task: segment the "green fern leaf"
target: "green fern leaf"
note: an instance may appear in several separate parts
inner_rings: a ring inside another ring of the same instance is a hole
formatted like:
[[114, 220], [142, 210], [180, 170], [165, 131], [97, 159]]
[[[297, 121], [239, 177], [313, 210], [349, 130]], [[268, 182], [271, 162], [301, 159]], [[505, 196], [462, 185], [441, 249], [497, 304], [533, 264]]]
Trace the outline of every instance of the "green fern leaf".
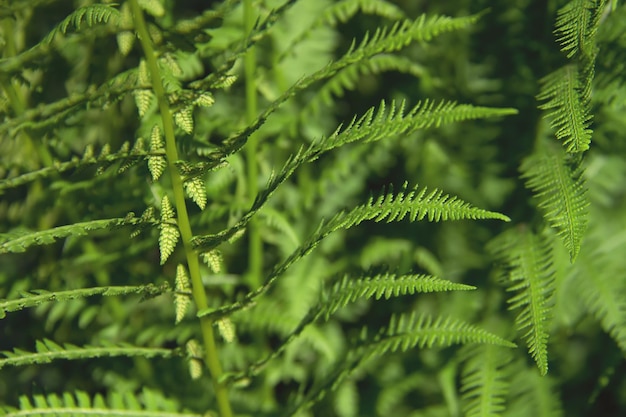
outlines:
[[626, 278], [623, 273], [625, 263], [623, 257], [614, 255], [624, 253], [625, 246], [624, 241], [624, 232], [616, 229], [621, 226], [602, 225], [603, 227], [594, 229], [589, 244], [584, 253], [578, 261], [571, 277], [571, 281], [585, 307], [587, 312], [591, 313], [600, 323], [605, 332], [613, 338], [621, 350], [626, 353], [626, 297]]
[[439, 317], [434, 319], [430, 316], [413, 314], [406, 315], [392, 316], [389, 326], [381, 331], [373, 338], [368, 338], [366, 328], [361, 334], [361, 339], [358, 346], [365, 350], [364, 358], [381, 356], [388, 352], [406, 351], [416, 347], [422, 348], [427, 347], [444, 347], [456, 344], [480, 343], [497, 345], [512, 348], [517, 346], [515, 344], [476, 326], [455, 319]]
[[424, 68], [420, 65], [405, 57], [388, 54], [379, 54], [363, 62], [344, 68], [327, 81], [322, 87], [317, 90], [314, 97], [308, 101], [306, 106], [301, 113], [300, 118], [305, 120], [309, 113], [317, 114], [319, 109], [334, 102], [334, 97], [343, 97], [345, 90], [353, 90], [358, 84], [360, 78], [366, 75], [379, 74], [388, 71], [393, 71], [410, 74], [419, 77], [425, 74]]
[[539, 206], [548, 224], [558, 233], [570, 255], [571, 261], [574, 262], [578, 254], [588, 221], [587, 208], [589, 204], [581, 168], [575, 166], [572, 170], [564, 161], [561, 155], [535, 155], [528, 158], [521, 164], [522, 178], [526, 178], [526, 186], [532, 190], [539, 202]]
[[[163, 173], [167, 167], [167, 161], [165, 157], [161, 155], [155, 155], [148, 158], [148, 165], [153, 181], [157, 181]], [[159, 126], [155, 124], [152, 129], [151, 134], [150, 148], [151, 152], [164, 152], [164, 143], [163, 143], [161, 131]]]
[[27, 293], [23, 293], [21, 298], [10, 300], [0, 300], [0, 319], [4, 318], [7, 312], [12, 312], [21, 310], [25, 308], [35, 307], [43, 303], [55, 301], [64, 301], [97, 295], [112, 296], [131, 294], [142, 294], [146, 297], [153, 297], [169, 290], [167, 286], [156, 286], [152, 284], [142, 286], [118, 286], [102, 287], [84, 288], [72, 290], [51, 292], [43, 290], [33, 290]]
[[185, 133], [189, 134], [193, 133], [193, 108], [190, 106], [185, 107], [174, 113], [174, 119], [177, 126], [182, 129]]
[[76, 360], [103, 357], [128, 356], [153, 357], [157, 356], [164, 357], [170, 357], [178, 355], [177, 351], [169, 349], [139, 347], [128, 345], [92, 346], [84, 346], [80, 347], [69, 344], [60, 345], [52, 341], [45, 339], [46, 340], [36, 342], [36, 352], [29, 352], [18, 349], [0, 352], [5, 357], [0, 359], [0, 369], [6, 366], [19, 366], [48, 363], [58, 359], [71, 360]]
[[516, 318], [516, 326], [526, 343], [530, 354], [536, 362], [541, 374], [545, 375], [548, 370], [548, 357], [547, 344], [549, 336], [549, 321], [551, 317], [553, 306], [554, 281], [555, 273], [551, 263], [550, 252], [546, 244], [541, 242], [539, 238], [529, 231], [511, 229], [490, 242], [490, 248], [507, 266], [505, 282], [508, 287], [507, 291], [516, 292], [514, 296], [508, 300], [510, 310], [518, 310]]
[[563, 406], [559, 398], [560, 394], [555, 380], [549, 375], [542, 376], [537, 373], [536, 370], [528, 367], [521, 361], [513, 364], [511, 371], [512, 376], [510, 387], [509, 403], [507, 405], [507, 416], [560, 417], [564, 417]]
[[340, 281], [336, 283], [330, 291], [324, 295], [323, 307], [320, 313], [326, 319], [340, 308], [360, 298], [388, 299], [392, 297], [409, 294], [458, 290], [475, 290], [473, 286], [455, 283], [435, 277], [426, 275], [405, 275], [399, 276], [387, 273], [370, 277], [355, 279], [346, 276]]
[[207, 195], [206, 188], [204, 182], [202, 178], [197, 176], [184, 181], [184, 187], [187, 194], [198, 206], [202, 211], [206, 207], [207, 201]]
[[334, 26], [339, 22], [345, 23], [360, 10], [366, 14], [371, 14], [387, 18], [391, 20], [398, 20], [404, 17], [402, 9], [392, 3], [381, 0], [345, 0], [336, 2], [324, 12], [323, 18], [323, 22]]
[[562, 50], [570, 58], [577, 54], [581, 49], [585, 49], [585, 45], [590, 31], [592, 23], [591, 19], [592, 15], [592, 9], [595, 1], [587, 0], [572, 0], [559, 10], [555, 26], [555, 31], [557, 35], [557, 41], [561, 44]]
[[[377, 199], [370, 198], [368, 202], [349, 211], [339, 213], [326, 223], [321, 224], [317, 231], [305, 242], [301, 245], [284, 261], [274, 268], [266, 284], [248, 295], [242, 300], [231, 305], [216, 310], [208, 309], [198, 312], [198, 316], [213, 315], [219, 317], [248, 306], [255, 299], [270, 289], [278, 277], [298, 260], [307, 255], [326, 237], [337, 230], [351, 228], [367, 220], [392, 222], [401, 220], [408, 216], [411, 222], [427, 218], [430, 221], [470, 219], [494, 219], [510, 221], [508, 217], [502, 214], [472, 207], [469, 204], [436, 190], [428, 193], [426, 188], [420, 190], [416, 187], [409, 191], [406, 183], [401, 192], [397, 193], [390, 192], [381, 196]], [[237, 225], [219, 234], [193, 238], [192, 242], [197, 249], [211, 249], [240, 230]]]
[[175, 308], [175, 323], [177, 324], [182, 321], [187, 311], [190, 304], [190, 281], [185, 268], [182, 264], [178, 264], [176, 272], [175, 285], [175, 294], [174, 298]]
[[161, 203], [161, 227], [159, 239], [160, 257], [160, 262], [162, 266], [174, 250], [180, 236], [180, 233], [174, 219], [174, 210], [167, 196], [164, 196]]
[[[231, 228], [212, 236], [194, 237], [192, 244], [201, 249], [209, 249], [226, 240], [244, 228], [254, 215], [265, 203], [279, 186], [291, 176], [299, 166], [319, 158], [322, 154], [340, 146], [357, 141], [368, 143], [380, 140], [392, 136], [410, 133], [417, 130], [448, 123], [478, 118], [493, 117], [515, 114], [516, 109], [503, 109], [458, 105], [453, 102], [442, 102], [438, 104], [428, 100], [418, 104], [405, 114], [403, 101], [397, 109], [394, 101], [388, 111], [383, 101], [377, 110], [373, 107], [357, 120], [356, 117], [345, 129], [340, 127], [331, 135], [311, 145], [305, 150], [301, 148], [296, 154], [289, 158], [278, 175], [271, 178], [266, 188], [257, 197], [252, 207], [242, 218], [238, 223]], [[460, 209], [463, 204], [458, 202], [454, 203], [455, 197], [448, 202]], [[427, 198], [440, 199], [441, 195], [435, 197], [436, 192]], [[500, 219], [508, 221], [507, 217], [501, 215]], [[447, 201], [448, 196], [442, 198]]]
[[555, 129], [555, 134], [558, 139], [563, 141], [563, 145], [569, 153], [583, 152], [589, 148], [592, 132], [589, 128], [592, 118], [589, 112], [589, 106], [587, 101], [583, 99], [579, 71], [575, 65], [567, 65], [543, 78], [541, 81], [542, 87], [537, 99], [546, 103], [539, 105], [539, 109], [549, 110], [546, 117], [550, 120], [551, 127]]
[[20, 409], [10, 408], [0, 409], [2, 417], [35, 417], [45, 415], [53, 415], [59, 417], [82, 417], [87, 414], [96, 417], [122, 416], [129, 417], [203, 417], [203, 415], [185, 412], [181, 412], [177, 401], [171, 400], [156, 391], [145, 388], [140, 393], [136, 394], [130, 391], [118, 392], [113, 391], [106, 399], [100, 394], [93, 396], [81, 391], [71, 393], [67, 392], [60, 395], [54, 394], [29, 396], [21, 396], [19, 400]]
[[198, 342], [194, 339], [190, 339], [186, 344], [186, 351], [188, 359], [188, 364], [190, 376], [194, 380], [198, 379], [202, 376], [204, 367], [202, 360], [203, 355], [202, 350]]
[[120, 12], [115, 8], [109, 5], [101, 4], [94, 4], [78, 8], [67, 17], [59, 24], [42, 40], [41, 44], [50, 44], [58, 34], [66, 34], [72, 26], [75, 30], [79, 30], [85, 25], [90, 28], [102, 23], [111, 23], [115, 25], [119, 22]]
[[212, 273], [217, 274], [222, 271], [222, 266], [224, 262], [221, 252], [217, 250], [211, 250], [201, 254], [202, 261], [211, 269]]
[[34, 232], [15, 231], [8, 234], [0, 234], [0, 253], [23, 252], [29, 247], [33, 245], [44, 245], [53, 243], [58, 239], [73, 236], [83, 236], [92, 231], [104, 229], [111, 229], [128, 225], [137, 225], [141, 223], [141, 219], [133, 217], [131, 212], [130, 215], [124, 218], [107, 219], [88, 221], [54, 228], [42, 231]]
[[493, 345], [481, 345], [470, 348], [467, 354], [468, 358], [462, 371], [462, 392], [464, 416], [469, 417], [499, 417], [505, 409], [506, 396], [509, 390], [508, 374], [503, 367], [511, 360], [508, 352]]
[[160, 0], [138, 0], [138, 5], [148, 13], [155, 17], [161, 17], [165, 14], [165, 10]]
[[[259, 128], [271, 114], [275, 112], [279, 107], [298, 92], [309, 87], [314, 83], [333, 76], [338, 71], [350, 65], [365, 61], [376, 55], [397, 51], [414, 42], [429, 41], [434, 37], [447, 32], [461, 29], [470, 26], [479, 19], [480, 15], [457, 18], [452, 18], [444, 16], [436, 16], [428, 17], [424, 15], [413, 21], [408, 20], [401, 23], [397, 23], [390, 28], [379, 29], [372, 35], [366, 35], [357, 48], [354, 43], [347, 53], [338, 60], [302, 79], [291, 87], [269, 105], [265, 111], [258, 116], [256, 120], [242, 131], [229, 138], [224, 143], [231, 148], [233, 152], [242, 147], [249, 136]], [[516, 110], [508, 109], [508, 112], [499, 115], [514, 114]]]

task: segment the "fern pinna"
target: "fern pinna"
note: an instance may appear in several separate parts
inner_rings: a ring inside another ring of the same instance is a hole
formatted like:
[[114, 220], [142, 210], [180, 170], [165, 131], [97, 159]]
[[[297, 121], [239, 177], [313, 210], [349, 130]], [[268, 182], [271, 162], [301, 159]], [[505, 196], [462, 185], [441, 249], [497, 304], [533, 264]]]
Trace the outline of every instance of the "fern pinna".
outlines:
[[[563, 149], [555, 150], [541, 124], [533, 153], [516, 162], [543, 218], [509, 218], [500, 208], [516, 186], [511, 178], [499, 178], [502, 167], [490, 150], [505, 136], [500, 127], [519, 112], [496, 101], [484, 68], [469, 63], [471, 31], [496, 21], [488, 11], [439, 13], [448, 6], [432, 6], [433, 14], [385, 0], [223, 0], [204, 8], [160, 0], [89, 1], [74, 5], [65, 2], [17, 0], [0, 8], [0, 115], [0, 223], [0, 325], [0, 415], [134, 415], [138, 416], [329, 415], [451, 415], [482, 416], [551, 414], [563, 409], [547, 365], [562, 352], [547, 347], [584, 319], [567, 308], [574, 297], [623, 351], [624, 346], [622, 283], [590, 275], [599, 264], [616, 275], [623, 264], [603, 257], [604, 250], [621, 247], [621, 239], [602, 241], [607, 230], [598, 219], [618, 205], [618, 191], [603, 183], [594, 153], [598, 104], [594, 78], [615, 87], [621, 75], [602, 69], [602, 43], [620, 43], [617, 1], [571, 1], [558, 12], [555, 33], [568, 63], [543, 79], [537, 99]], [[500, 268], [501, 289], [488, 281], [491, 260]], [[612, 161], [606, 168], [620, 180], [620, 165]], [[537, 364], [538, 372], [524, 363], [524, 350]], [[464, 74], [475, 74], [476, 85], [463, 85]], [[515, 349], [516, 331], [524, 349]]]

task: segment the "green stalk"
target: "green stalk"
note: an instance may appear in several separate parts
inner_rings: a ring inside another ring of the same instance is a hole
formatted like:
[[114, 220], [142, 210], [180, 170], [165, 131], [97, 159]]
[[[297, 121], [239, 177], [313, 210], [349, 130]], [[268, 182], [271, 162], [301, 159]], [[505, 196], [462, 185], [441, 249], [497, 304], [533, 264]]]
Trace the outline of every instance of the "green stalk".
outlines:
[[[179, 160], [176, 145], [173, 118], [169, 106], [164, 88], [161, 82], [161, 77], [154, 51], [142, 12], [136, 0], [130, 0], [134, 24], [146, 58], [154, 92], [157, 98], [162, 121], [166, 145], [166, 155], [175, 201], [178, 226], [180, 231], [192, 284], [192, 295], [198, 309], [208, 308], [207, 297], [202, 283], [198, 258], [191, 244], [191, 240], [193, 236], [186, 207], [182, 178], [173, 162]], [[205, 361], [211, 373], [220, 415], [224, 417], [229, 417], [233, 415], [228, 397], [227, 387], [220, 380], [223, 373], [219, 359], [213, 328], [213, 321], [200, 318], [201, 331], [205, 348]]]
[[[263, 248], [259, 224], [256, 218], [253, 218], [249, 225], [249, 247], [248, 274], [249, 284], [255, 289], [261, 285], [261, 277], [263, 265], [262, 260]], [[256, 67], [256, 52], [254, 47], [250, 47], [244, 58], [246, 102], [246, 120], [248, 124], [253, 123], [256, 118], [258, 109], [256, 89], [256, 81], [255, 77]], [[250, 201], [252, 202], [258, 193], [258, 166], [257, 162], [258, 142], [258, 135], [252, 134], [248, 139], [246, 146], [247, 180]], [[255, 14], [252, 5], [252, 0], [244, 0], [244, 29], [247, 36], [251, 33], [255, 22]]]

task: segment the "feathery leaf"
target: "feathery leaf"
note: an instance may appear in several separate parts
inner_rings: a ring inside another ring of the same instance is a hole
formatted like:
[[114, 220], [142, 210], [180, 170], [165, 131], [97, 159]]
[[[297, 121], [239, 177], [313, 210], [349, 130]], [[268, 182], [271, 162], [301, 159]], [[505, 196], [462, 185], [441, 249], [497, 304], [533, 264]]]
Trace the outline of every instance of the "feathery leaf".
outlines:
[[539, 203], [539, 207], [549, 225], [555, 230], [569, 252], [571, 261], [574, 262], [578, 254], [588, 221], [588, 215], [587, 208], [589, 204], [581, 167], [576, 165], [572, 168], [565, 163], [563, 155], [535, 154], [525, 160], [521, 165], [522, 177], [526, 179], [526, 186], [532, 190]]
[[517, 293], [508, 300], [510, 310], [518, 310], [516, 318], [516, 325], [528, 347], [528, 351], [536, 362], [541, 374], [545, 375], [548, 370], [548, 355], [547, 346], [549, 335], [549, 326], [553, 305], [553, 295], [555, 288], [554, 278], [555, 274], [547, 245], [531, 232], [525, 229], [520, 230], [510, 229], [499, 236], [490, 243], [490, 249], [506, 264], [505, 281], [509, 291]]
[[128, 345], [84, 346], [81, 347], [70, 344], [65, 344], [62, 346], [50, 340], [36, 341], [36, 352], [29, 352], [18, 349], [11, 351], [4, 351], [0, 352], [5, 357], [0, 359], [0, 369], [5, 366], [20, 366], [34, 364], [50, 363], [51, 361], [60, 359], [71, 360], [76, 360], [103, 357], [128, 356], [155, 357], [155, 356], [170, 357], [178, 355], [176, 350], [157, 348], [140, 347]]
[[19, 311], [23, 309], [37, 306], [43, 303], [55, 301], [64, 301], [97, 295], [110, 296], [133, 294], [142, 294], [146, 297], [153, 297], [169, 290], [167, 286], [156, 286], [152, 284], [143, 286], [116, 286], [102, 287], [84, 288], [72, 290], [58, 291], [32, 290], [26, 293], [21, 293], [22, 297], [17, 299], [7, 300], [0, 300], [0, 319], [4, 318], [7, 312]]

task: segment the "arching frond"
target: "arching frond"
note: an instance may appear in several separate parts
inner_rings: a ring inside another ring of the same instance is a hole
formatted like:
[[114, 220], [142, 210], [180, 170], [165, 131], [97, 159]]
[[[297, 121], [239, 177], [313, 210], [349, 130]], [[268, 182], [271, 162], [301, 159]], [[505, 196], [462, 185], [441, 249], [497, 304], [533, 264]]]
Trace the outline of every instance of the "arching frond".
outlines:
[[305, 118], [310, 113], [317, 113], [320, 108], [333, 102], [334, 100], [333, 96], [338, 97], [343, 96], [346, 90], [353, 90], [358, 84], [359, 79], [365, 75], [380, 74], [389, 71], [394, 71], [413, 75], [418, 77], [424, 75], [425, 71], [423, 67], [412, 60], [406, 57], [389, 54], [381, 54], [359, 63], [345, 68], [339, 71], [320, 88], [316, 91], [315, 96], [308, 101], [306, 106], [301, 113], [301, 118]]
[[553, 306], [554, 280], [554, 272], [550, 259], [550, 251], [546, 244], [541, 242], [539, 238], [528, 230], [510, 229], [499, 236], [490, 243], [491, 251], [495, 253], [506, 266], [504, 281], [508, 291], [515, 292], [514, 296], [508, 300], [510, 310], [517, 310], [516, 319], [516, 327], [522, 334], [522, 339], [526, 342], [529, 352], [535, 361], [542, 375], [546, 375], [548, 368], [548, 358], [547, 345], [549, 334], [549, 323]]
[[415, 347], [423, 348], [444, 347], [459, 344], [480, 343], [498, 345], [511, 348], [516, 346], [515, 344], [476, 326], [456, 319], [440, 317], [432, 318], [431, 316], [413, 313], [392, 316], [389, 326], [381, 331], [372, 338], [368, 337], [365, 328], [362, 332], [358, 346], [362, 349], [366, 358], [383, 355], [388, 352], [406, 351]]
[[550, 375], [541, 376], [534, 369], [526, 367], [523, 362], [519, 361], [512, 365], [511, 370], [511, 380], [509, 396], [507, 403], [507, 411], [506, 416], [535, 417], [564, 417], [563, 408], [557, 389], [555, 388], [556, 382]]
[[342, 0], [336, 2], [324, 12], [323, 16], [319, 20], [319, 24], [329, 24], [334, 26], [338, 22], [346, 22], [359, 11], [368, 14], [378, 15], [389, 19], [398, 20], [404, 17], [402, 9], [390, 2], [383, 0]]
[[575, 65], [571, 64], [563, 67], [544, 77], [541, 81], [541, 90], [536, 99], [545, 102], [538, 107], [549, 111], [546, 116], [550, 121], [551, 127], [555, 129], [555, 134], [558, 139], [563, 141], [563, 145], [569, 153], [583, 152], [589, 148], [591, 140], [592, 131], [589, 127], [592, 120], [589, 108], [589, 103], [582, 95], [582, 86], [578, 69]]
[[259, 115], [255, 121], [240, 132], [232, 136], [225, 141], [233, 152], [242, 147], [249, 136], [259, 128], [272, 113], [299, 91], [306, 89], [314, 83], [328, 78], [347, 66], [366, 61], [375, 55], [397, 51], [414, 42], [430, 41], [434, 37], [446, 32], [457, 30], [470, 26], [478, 20], [481, 15], [474, 15], [466, 17], [454, 18], [443, 16], [435, 16], [427, 17], [423, 15], [413, 21], [407, 20], [401, 23], [394, 24], [391, 28], [379, 29], [372, 35], [366, 35], [359, 45], [353, 44], [347, 53], [338, 60], [303, 78], [288, 89], [278, 98], [271, 103], [264, 112]]
[[582, 50], [587, 49], [587, 44], [590, 33], [593, 29], [592, 24], [592, 14], [593, 6], [598, 2], [591, 0], [574, 0], [566, 3], [558, 12], [558, 16], [555, 25], [555, 32], [557, 36], [557, 40], [566, 54], [568, 58], [572, 58]]
[[[338, 230], [351, 228], [367, 220], [392, 222], [401, 220], [406, 217], [412, 222], [427, 219], [431, 221], [470, 219], [494, 219], [506, 221], [511, 221], [508, 217], [502, 214], [474, 207], [437, 189], [430, 192], [425, 188], [421, 190], [417, 187], [409, 190], [406, 183], [399, 193], [390, 192], [382, 195], [376, 199], [370, 198], [368, 202], [349, 211], [341, 212], [336, 215], [327, 222], [320, 225], [315, 233], [294, 251], [288, 258], [273, 269], [265, 285], [248, 294], [241, 300], [231, 305], [215, 310], [204, 310], [197, 313], [200, 317], [208, 315], [222, 316], [243, 308], [251, 303], [258, 297], [270, 289], [278, 277], [298, 260], [307, 255], [327, 236]], [[194, 238], [194, 244], [197, 248], [212, 247], [224, 239], [220, 234], [201, 238]]]
[[588, 221], [587, 208], [589, 204], [581, 167], [574, 164], [573, 166], [567, 165], [562, 155], [551, 155], [546, 153], [540, 155], [536, 154], [526, 159], [521, 165], [522, 177], [526, 179], [526, 186], [532, 190], [545, 219], [560, 237], [569, 253], [572, 262], [576, 259]]
[[43, 303], [57, 301], [64, 301], [97, 295], [110, 296], [133, 294], [141, 294], [145, 297], [154, 297], [169, 290], [168, 285], [158, 286], [150, 284], [139, 286], [115, 286], [103, 287], [83, 288], [72, 290], [58, 291], [33, 290], [21, 293], [21, 298], [9, 300], [0, 300], [0, 319], [4, 318], [8, 312], [18, 311], [27, 308], [35, 307]]
[[140, 218], [135, 217], [131, 212], [127, 217], [123, 218], [106, 219], [89, 221], [77, 223], [61, 226], [46, 230], [34, 232], [16, 231], [6, 234], [0, 235], [0, 253], [23, 252], [29, 247], [33, 245], [44, 245], [53, 243], [58, 239], [73, 236], [82, 236], [86, 235], [91, 231], [105, 229], [113, 229], [121, 226], [134, 225], [138, 225], [144, 221]]
[[104, 152], [98, 155], [93, 155], [93, 148], [87, 147], [82, 157], [75, 157], [68, 161], [64, 162], [56, 162], [51, 166], [32, 171], [10, 178], [0, 180], [0, 195], [4, 194], [5, 190], [25, 185], [37, 180], [53, 177], [58, 174], [69, 173], [75, 170], [90, 167], [98, 167], [101, 171], [117, 162], [121, 163], [121, 165], [135, 164], [141, 160], [155, 155], [161, 157], [164, 155], [164, 151], [159, 151], [151, 152], [134, 146], [130, 150], [127, 143], [114, 153]]
[[296, 50], [299, 44], [308, 37], [310, 37], [314, 30], [322, 26], [329, 26], [333, 27], [341, 23], [345, 23], [360, 11], [365, 14], [375, 15], [397, 21], [406, 18], [405, 13], [397, 6], [385, 0], [340, 0], [334, 2], [328, 7], [324, 11], [320, 16], [315, 19], [290, 42], [291, 45], [280, 55], [279, 60], [281, 60], [292, 51]]
[[157, 356], [164, 357], [170, 357], [178, 355], [177, 351], [172, 349], [140, 347], [128, 345], [78, 346], [68, 344], [60, 345], [50, 340], [45, 339], [42, 341], [36, 341], [36, 352], [29, 352], [19, 349], [0, 352], [5, 357], [0, 359], [0, 369], [5, 366], [21, 366], [35, 364], [49, 363], [55, 360], [76, 360], [103, 357], [128, 356], [153, 357]]
[[82, 391], [68, 392], [61, 395], [55, 394], [28, 396], [21, 396], [19, 402], [20, 408], [0, 408], [0, 414], [4, 417], [35, 417], [45, 415], [53, 415], [59, 417], [80, 417], [86, 414], [97, 417], [123, 416], [130, 417], [200, 417], [204, 415], [187, 412], [182, 412], [180, 407], [176, 401], [168, 399], [156, 391], [144, 388], [141, 393], [136, 394], [130, 391], [118, 392], [113, 392], [106, 398], [99, 394], [92, 396]]
[[[404, 101], [397, 106], [393, 101], [388, 111], [383, 101], [377, 110], [374, 106], [358, 119], [353, 119], [349, 125], [342, 129], [341, 126], [332, 134], [311, 145], [305, 149], [301, 148], [297, 153], [289, 158], [278, 175], [272, 177], [264, 190], [260, 192], [251, 208], [241, 219], [237, 224], [228, 229], [213, 235], [193, 237], [192, 242], [196, 248], [204, 250], [214, 247], [226, 240], [245, 227], [258, 210], [265, 204], [278, 187], [292, 175], [299, 166], [317, 159], [324, 153], [343, 145], [354, 142], [374, 142], [385, 138], [402, 134], [408, 134], [416, 130], [464, 120], [510, 115], [516, 113], [516, 109], [503, 109], [460, 105], [453, 102], [441, 102], [437, 104], [429, 100], [419, 103], [408, 112], [404, 113]], [[442, 195], [436, 197], [433, 193], [427, 199], [439, 199]], [[458, 206], [459, 202], [454, 203], [455, 197], [447, 203]], [[506, 216], [499, 219], [506, 220]], [[445, 195], [444, 200], [449, 198]]]
[[55, 36], [59, 34], [66, 34], [70, 29], [79, 30], [86, 26], [90, 28], [102, 23], [108, 23], [117, 24], [121, 13], [114, 7], [104, 4], [93, 4], [87, 6], [81, 7], [75, 10], [51, 31], [41, 42], [43, 44], [48, 44], [52, 42]]
[[623, 271], [626, 265], [623, 257], [615, 255], [623, 253], [626, 248], [626, 233], [609, 225], [604, 225], [594, 230], [591, 236], [589, 244], [576, 264], [571, 277], [572, 283], [587, 310], [600, 322], [603, 330], [613, 338], [621, 350], [626, 354], [626, 296], [626, 276]]
[[467, 354], [468, 358], [463, 368], [461, 387], [462, 394], [464, 415], [468, 417], [499, 417], [505, 409], [506, 396], [509, 390], [509, 384], [508, 375], [505, 369], [506, 364], [511, 360], [508, 352], [494, 345], [484, 345], [472, 346]]
[[398, 276], [394, 274], [386, 273], [370, 277], [355, 279], [346, 276], [332, 287], [324, 296], [321, 313], [327, 318], [340, 308], [360, 298], [388, 299], [402, 295], [432, 292], [440, 292], [458, 290], [475, 290], [473, 286], [452, 282], [428, 275], [406, 275]]

